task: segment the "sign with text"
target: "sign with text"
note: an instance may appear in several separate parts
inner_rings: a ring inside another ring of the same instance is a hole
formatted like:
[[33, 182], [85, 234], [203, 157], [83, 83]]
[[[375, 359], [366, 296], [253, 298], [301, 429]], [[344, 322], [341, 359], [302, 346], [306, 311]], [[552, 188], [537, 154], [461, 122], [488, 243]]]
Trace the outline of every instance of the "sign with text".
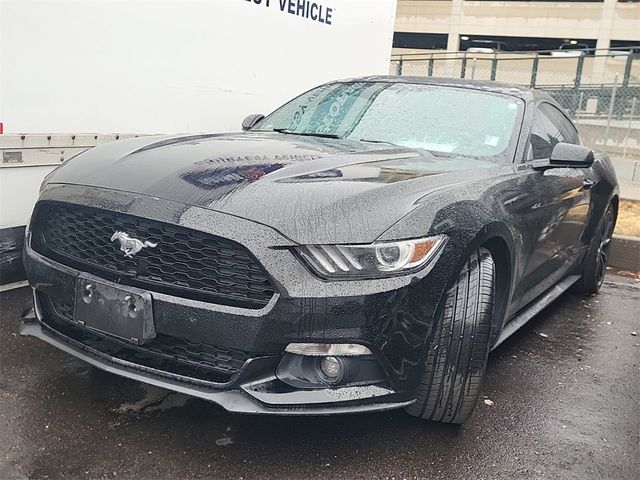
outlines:
[[274, 6], [278, 8], [280, 12], [291, 14], [324, 24], [331, 26], [334, 8], [312, 0], [242, 0], [256, 5], [260, 5], [269, 8]]

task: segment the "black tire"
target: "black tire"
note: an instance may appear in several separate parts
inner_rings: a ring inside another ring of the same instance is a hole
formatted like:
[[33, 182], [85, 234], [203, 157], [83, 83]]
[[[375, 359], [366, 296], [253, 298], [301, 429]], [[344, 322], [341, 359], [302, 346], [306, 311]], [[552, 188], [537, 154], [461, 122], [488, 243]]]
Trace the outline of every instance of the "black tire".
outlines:
[[425, 419], [448, 423], [464, 423], [471, 415], [476, 403], [485, 371], [490, 346], [494, 312], [495, 272], [495, 264], [488, 250], [481, 248], [472, 254], [459, 275], [456, 282], [447, 293], [444, 308], [429, 345], [423, 376], [415, 403], [405, 409], [409, 414]]
[[577, 293], [594, 294], [598, 293], [604, 282], [610, 249], [612, 237], [617, 217], [616, 209], [611, 203], [599, 223], [596, 233], [592, 240], [585, 258], [583, 262], [584, 267], [579, 281], [574, 284], [573, 291]]

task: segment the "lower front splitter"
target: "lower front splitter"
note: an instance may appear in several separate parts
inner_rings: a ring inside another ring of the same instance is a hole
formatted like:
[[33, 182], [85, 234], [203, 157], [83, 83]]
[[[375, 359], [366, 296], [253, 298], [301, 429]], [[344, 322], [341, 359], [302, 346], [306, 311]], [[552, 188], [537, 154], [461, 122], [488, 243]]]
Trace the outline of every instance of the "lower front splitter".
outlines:
[[20, 335], [35, 337], [104, 371], [152, 385], [213, 402], [230, 412], [250, 414], [293, 415], [328, 415], [382, 411], [402, 408], [412, 404], [415, 400], [401, 401], [393, 400], [398, 395], [394, 391], [384, 387], [376, 386], [348, 387], [330, 389], [277, 392], [271, 391], [270, 385], [277, 381], [274, 377], [261, 378], [231, 390], [217, 390], [177, 380], [153, 373], [151, 369], [140, 370], [140, 366], [111, 357], [100, 352], [74, 345], [73, 341], [58, 333], [42, 326], [33, 314], [24, 318], [20, 326]]

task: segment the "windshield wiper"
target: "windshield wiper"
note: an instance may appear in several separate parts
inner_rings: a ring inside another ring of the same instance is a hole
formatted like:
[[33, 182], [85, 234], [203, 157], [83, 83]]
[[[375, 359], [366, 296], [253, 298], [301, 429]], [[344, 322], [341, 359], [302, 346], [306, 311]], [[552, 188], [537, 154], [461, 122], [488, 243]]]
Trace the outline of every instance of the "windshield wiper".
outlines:
[[279, 133], [288, 134], [306, 136], [312, 136], [316, 137], [327, 138], [340, 139], [341, 137], [336, 134], [323, 133], [317, 132], [298, 132], [285, 128], [275, 128], [272, 130]]

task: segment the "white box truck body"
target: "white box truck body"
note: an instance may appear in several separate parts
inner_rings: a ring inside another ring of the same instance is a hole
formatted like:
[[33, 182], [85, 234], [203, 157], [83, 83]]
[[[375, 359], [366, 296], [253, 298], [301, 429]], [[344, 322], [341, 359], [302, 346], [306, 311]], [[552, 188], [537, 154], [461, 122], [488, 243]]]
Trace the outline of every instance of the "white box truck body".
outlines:
[[0, 233], [0, 265], [21, 246], [16, 236], [23, 228], [34, 205], [41, 179], [61, 161], [100, 142], [134, 134], [219, 132], [239, 130], [241, 121], [249, 113], [268, 113], [287, 100], [320, 83], [334, 79], [387, 72], [392, 41], [396, 0], [227, 0], [154, 2], [150, 1], [55, 1], [1, 0], [0, 5], [0, 123], [5, 133], [0, 134]]

